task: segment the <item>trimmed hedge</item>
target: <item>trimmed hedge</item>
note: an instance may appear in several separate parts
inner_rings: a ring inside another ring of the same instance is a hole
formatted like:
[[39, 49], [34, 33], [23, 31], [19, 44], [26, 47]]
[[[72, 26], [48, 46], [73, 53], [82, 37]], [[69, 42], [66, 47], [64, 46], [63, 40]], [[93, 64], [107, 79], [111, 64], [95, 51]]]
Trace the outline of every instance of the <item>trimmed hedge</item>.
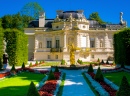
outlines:
[[130, 28], [126, 28], [120, 31], [115, 33], [114, 36], [114, 59], [116, 64], [123, 64], [130, 65], [130, 59], [129, 61], [130, 55], [129, 56], [130, 52]]
[[3, 57], [3, 53], [4, 51], [3, 50], [4, 46], [3, 39], [4, 41], [3, 35], [4, 37], [3, 30], [4, 29], [0, 28], [0, 69], [2, 69], [3, 65], [2, 61]]
[[28, 43], [27, 39], [28, 40], [26, 35], [22, 32], [18, 30], [14, 29], [7, 29], [6, 31], [5, 29], [4, 36], [5, 40], [7, 43], [6, 51], [9, 57], [9, 65], [14, 65], [12, 64], [17, 65], [22, 65], [24, 61], [25, 65], [26, 64], [28, 60], [28, 48], [27, 43]]

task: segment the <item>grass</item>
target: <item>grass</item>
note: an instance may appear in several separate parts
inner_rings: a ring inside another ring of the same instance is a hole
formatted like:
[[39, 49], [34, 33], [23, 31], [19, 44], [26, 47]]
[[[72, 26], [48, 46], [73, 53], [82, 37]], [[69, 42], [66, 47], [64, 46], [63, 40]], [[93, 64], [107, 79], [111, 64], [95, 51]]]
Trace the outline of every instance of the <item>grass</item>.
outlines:
[[41, 65], [43, 66], [55, 66], [60, 65], [60, 62], [45, 62], [45, 63]]
[[85, 75], [85, 73], [82, 73], [83, 76], [86, 82], [89, 86], [95, 95], [95, 96], [99, 96], [98, 92], [95, 90]]
[[66, 74], [64, 73], [62, 77], [62, 79], [59, 89], [58, 94], [55, 96], [62, 96], [63, 90], [64, 85], [65, 81]]
[[130, 73], [122, 71], [122, 72], [111, 73], [107, 73], [103, 74], [105, 77], [117, 85], [120, 86], [121, 81], [123, 76], [127, 76], [126, 77], [130, 85]]
[[41, 81], [44, 77], [46, 75], [41, 74], [31, 73], [24, 72], [20, 74], [16, 75], [18, 76], [9, 77], [11, 78], [6, 78], [2, 80], [0, 80], [0, 96], [26, 96], [27, 93], [29, 88], [30, 82], [33, 81], [34, 83], [35, 84], [36, 84]]

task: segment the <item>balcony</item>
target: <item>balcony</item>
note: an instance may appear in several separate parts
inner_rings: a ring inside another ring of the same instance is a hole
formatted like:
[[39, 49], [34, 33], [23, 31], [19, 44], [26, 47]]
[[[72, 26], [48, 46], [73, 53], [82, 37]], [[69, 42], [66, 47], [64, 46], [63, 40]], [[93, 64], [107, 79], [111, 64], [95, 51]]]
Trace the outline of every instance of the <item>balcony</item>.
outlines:
[[52, 48], [51, 47], [50, 52], [63, 52], [63, 48]]

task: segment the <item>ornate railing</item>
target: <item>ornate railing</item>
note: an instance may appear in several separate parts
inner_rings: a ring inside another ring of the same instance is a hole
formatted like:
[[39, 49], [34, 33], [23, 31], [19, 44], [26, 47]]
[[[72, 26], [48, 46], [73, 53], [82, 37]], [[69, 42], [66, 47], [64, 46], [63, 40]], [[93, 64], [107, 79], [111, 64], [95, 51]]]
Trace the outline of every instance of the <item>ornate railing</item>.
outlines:
[[63, 48], [52, 48], [51, 47], [50, 52], [63, 52]]

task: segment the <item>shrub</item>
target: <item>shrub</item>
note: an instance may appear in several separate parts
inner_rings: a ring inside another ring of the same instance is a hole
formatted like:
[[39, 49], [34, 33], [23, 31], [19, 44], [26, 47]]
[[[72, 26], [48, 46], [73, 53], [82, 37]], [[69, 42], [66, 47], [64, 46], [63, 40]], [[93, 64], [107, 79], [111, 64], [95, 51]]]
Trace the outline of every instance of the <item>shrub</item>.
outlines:
[[44, 59], [42, 62], [43, 63], [45, 63]]
[[32, 67], [32, 62], [30, 62], [29, 67]]
[[104, 64], [104, 60], [103, 61], [102, 59], [101, 64]]
[[82, 60], [77, 59], [79, 60], [76, 61], [80, 64], [83, 64]]
[[40, 61], [39, 64], [42, 64], [42, 61]]
[[16, 71], [15, 66], [13, 63], [11, 70], [12, 71]]
[[125, 68], [124, 63], [122, 63], [121, 66], [121, 68]]
[[61, 61], [61, 65], [65, 65], [65, 60], [62, 59]]
[[48, 78], [48, 80], [55, 80], [55, 77], [53, 72], [51, 71], [53, 70], [50, 70]]
[[35, 64], [38, 65], [38, 61], [37, 60]]
[[25, 67], [24, 61], [21, 68], [24, 69]]
[[109, 64], [109, 61], [107, 59], [106, 64]]
[[130, 86], [126, 77], [124, 76], [123, 76], [120, 87], [116, 94], [116, 96], [130, 96], [130, 92], [129, 89], [130, 91]]
[[55, 72], [59, 72], [59, 69], [56, 65], [54, 73]]
[[31, 81], [28, 91], [27, 96], [40, 96], [37, 89], [36, 88], [33, 82]]
[[100, 59], [98, 58], [97, 62], [100, 62]]
[[88, 70], [88, 72], [94, 72], [92, 64], [90, 64]]
[[101, 70], [99, 66], [96, 73], [96, 74], [94, 78], [96, 81], [104, 81], [104, 78]]

